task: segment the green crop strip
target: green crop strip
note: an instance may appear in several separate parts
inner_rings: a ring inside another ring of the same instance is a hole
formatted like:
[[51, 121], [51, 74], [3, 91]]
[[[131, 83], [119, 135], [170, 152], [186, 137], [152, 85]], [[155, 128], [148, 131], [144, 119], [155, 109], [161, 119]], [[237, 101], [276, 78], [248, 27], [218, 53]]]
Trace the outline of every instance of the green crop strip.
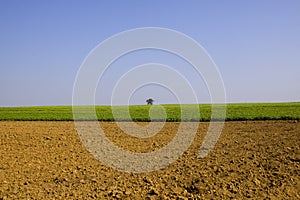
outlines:
[[[113, 108], [119, 113], [126, 113], [127, 109], [129, 111], [131, 119], [122, 114], [115, 119], [112, 113], [112, 107], [108, 106], [95, 106], [97, 120], [102, 121], [129, 121], [132, 119], [134, 121], [150, 121], [149, 110], [151, 114], [151, 108], [154, 113], [153, 121], [171, 121], [169, 122], [178, 121], [211, 121], [211, 108], [213, 106], [209, 104], [199, 104], [200, 115], [189, 117], [191, 118], [181, 118], [181, 105], [177, 104], [172, 105], [168, 104], [168, 105], [158, 105], [149, 106], [145, 105], [123, 106], [117, 106]], [[249, 103], [227, 104], [226, 107], [226, 121], [251, 120], [300, 120], [300, 102], [293, 103]], [[0, 121], [72, 121], [73, 120], [72, 106], [36, 106], [32, 107], [0, 107]], [[82, 117], [78, 120], [93, 120], [89, 113], [85, 113], [85, 107], [82, 105]], [[190, 108], [192, 113], [195, 105], [184, 105], [187, 110]], [[164, 112], [160, 107], [164, 107]], [[215, 105], [217, 109], [219, 105]], [[155, 114], [156, 109], [158, 113]], [[213, 120], [219, 120], [217, 119], [212, 119]], [[165, 111], [166, 117], [164, 114]]]

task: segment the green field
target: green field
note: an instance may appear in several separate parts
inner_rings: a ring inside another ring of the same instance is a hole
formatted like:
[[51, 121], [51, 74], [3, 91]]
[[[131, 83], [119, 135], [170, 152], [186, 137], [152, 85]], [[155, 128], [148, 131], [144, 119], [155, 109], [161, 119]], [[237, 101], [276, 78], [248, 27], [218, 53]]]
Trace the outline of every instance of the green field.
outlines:
[[[295, 103], [249, 103], [227, 104], [226, 117], [226, 121], [245, 120], [300, 120], [300, 102]], [[0, 107], [0, 121], [72, 121], [73, 119], [72, 106], [37, 106], [33, 107]], [[211, 120], [211, 104], [199, 104], [200, 112], [200, 116], [195, 116], [191, 118], [181, 118], [180, 105], [162, 105], [166, 113], [166, 121], [207, 121]], [[150, 108], [154, 110], [160, 107], [156, 105], [150, 106], [139, 105], [141, 106], [129, 106], [130, 115], [133, 121], [150, 121], [149, 112]], [[119, 116], [116, 120], [112, 114], [112, 110], [110, 106], [96, 106], [97, 117], [99, 121], [126, 121], [131, 120], [126, 117]], [[81, 120], [92, 120], [93, 118], [84, 112], [90, 107], [80, 107], [82, 114]], [[159, 109], [158, 112], [152, 120], [155, 121], [164, 121], [163, 115], [160, 115]], [[128, 108], [125, 106], [113, 107], [120, 113], [125, 112]], [[188, 109], [190, 106], [192, 112], [195, 105], [185, 105]], [[218, 105], [215, 106], [218, 110]], [[212, 120], [218, 120], [217, 118]]]

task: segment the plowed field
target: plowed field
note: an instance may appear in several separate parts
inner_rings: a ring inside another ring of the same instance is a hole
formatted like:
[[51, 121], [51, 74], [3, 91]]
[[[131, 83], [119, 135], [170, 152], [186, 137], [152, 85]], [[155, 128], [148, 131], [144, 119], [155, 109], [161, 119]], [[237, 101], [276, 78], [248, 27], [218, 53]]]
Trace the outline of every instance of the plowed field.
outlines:
[[[208, 122], [201, 122], [195, 140], [188, 150], [177, 160], [167, 167], [157, 171], [137, 174], [117, 171], [96, 160], [84, 147], [77, 133], [73, 122], [17, 122], [1, 121], [0, 126], [0, 199], [231, 199], [251, 198], [256, 199], [300, 199], [300, 122], [294, 121], [256, 121], [226, 122], [222, 133], [213, 151], [206, 157], [202, 159], [198, 158], [199, 149], [208, 127]], [[128, 136], [122, 132], [114, 122], [100, 122], [108, 138], [117, 145], [127, 150], [139, 152], [148, 152], [159, 149], [166, 144], [175, 136], [179, 123], [166, 123], [162, 131], [149, 139], [138, 139]], [[143, 126], [148, 123], [138, 123]]]

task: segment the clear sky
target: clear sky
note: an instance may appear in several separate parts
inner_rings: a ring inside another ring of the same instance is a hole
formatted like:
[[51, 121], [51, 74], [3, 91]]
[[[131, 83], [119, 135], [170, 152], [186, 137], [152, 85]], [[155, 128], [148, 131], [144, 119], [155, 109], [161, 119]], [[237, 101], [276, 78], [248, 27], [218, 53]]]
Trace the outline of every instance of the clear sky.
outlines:
[[[111, 36], [125, 30], [143, 27], [161, 27], [177, 30], [193, 38], [205, 48], [217, 65], [222, 76], [224, 83], [228, 102], [300, 101], [300, 1], [296, 0], [253, 0], [249, 1], [229, 0], [223, 1], [181, 0], [154, 0], [150, 1], [132, 0], [123, 1], [109, 0], [105, 1], [97, 0], [80, 0], [76, 1], [66, 0], [47, 0], [43, 1], [35, 0], [0, 0], [0, 106], [47, 105], [71, 105], [73, 85], [77, 72], [81, 64], [90, 51], [102, 41]], [[141, 88], [134, 93], [130, 101], [133, 104], [145, 104], [145, 98], [152, 97], [159, 103], [176, 103], [173, 94], [166, 92], [167, 89], [153, 85]], [[121, 63], [113, 68], [103, 78], [102, 82], [106, 87], [96, 95], [96, 104], [110, 104], [109, 92], [113, 87], [112, 77], [126, 72]], [[145, 51], [135, 57], [140, 61], [151, 61], [151, 55], [155, 53]], [[198, 92], [199, 102], [204, 102], [208, 100], [203, 87], [199, 85]], [[189, 79], [193, 82], [195, 77], [191, 75]], [[161, 53], [157, 57], [165, 54]]]

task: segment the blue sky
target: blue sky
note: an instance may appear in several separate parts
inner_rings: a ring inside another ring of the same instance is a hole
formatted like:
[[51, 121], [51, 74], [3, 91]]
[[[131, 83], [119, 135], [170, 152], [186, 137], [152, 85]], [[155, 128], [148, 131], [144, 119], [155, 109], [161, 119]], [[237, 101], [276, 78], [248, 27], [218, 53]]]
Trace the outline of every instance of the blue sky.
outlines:
[[[110, 36], [129, 29], [145, 27], [161, 27], [177, 30], [193, 38], [206, 49], [218, 67], [224, 82], [228, 102], [300, 101], [300, 1], [295, 0], [279, 1], [274, 0], [254, 1], [197, 1], [161, 1], [157, 0], [149, 1], [130, 0], [126, 1], [92, 1], [50, 0], [46, 1], [30, 0], [0, 0], [0, 106], [47, 105], [71, 105], [73, 86], [77, 72], [81, 64], [90, 51], [101, 42]], [[175, 97], [165, 89], [154, 85], [142, 88], [135, 92], [130, 100], [131, 104], [143, 104], [146, 97], [152, 97], [159, 103], [176, 103]], [[109, 92], [113, 86], [113, 77], [125, 71], [120, 60], [119, 65], [115, 65], [103, 79], [104, 88], [99, 87], [96, 97], [96, 104], [110, 104]], [[208, 102], [209, 98], [204, 83], [191, 75], [188, 79], [194, 84], [198, 94], [199, 102]], [[136, 59], [138, 63], [149, 60], [149, 56], [154, 53], [145, 51], [130, 60]], [[160, 61], [167, 61], [168, 56]], [[157, 54], [158, 58], [164, 54]]]

